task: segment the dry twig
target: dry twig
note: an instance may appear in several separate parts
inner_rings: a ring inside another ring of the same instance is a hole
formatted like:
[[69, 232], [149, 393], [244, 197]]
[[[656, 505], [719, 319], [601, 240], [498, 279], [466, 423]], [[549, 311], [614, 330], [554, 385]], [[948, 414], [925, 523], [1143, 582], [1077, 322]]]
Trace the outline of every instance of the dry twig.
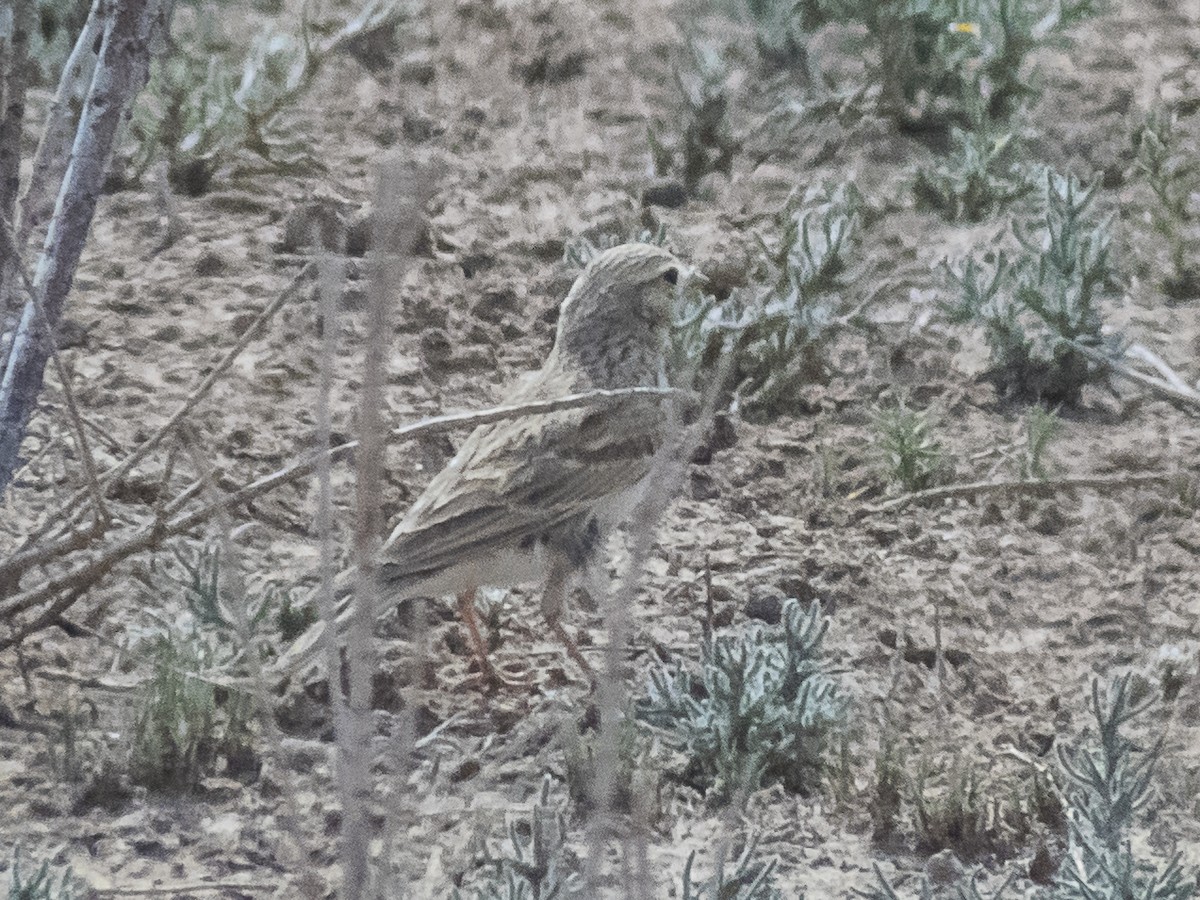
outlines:
[[856, 521], [876, 514], [895, 511], [913, 504], [926, 504], [952, 499], [966, 499], [986, 494], [1035, 495], [1079, 488], [1104, 489], [1168, 483], [1180, 476], [1177, 472], [1156, 472], [1132, 474], [1080, 476], [1070, 476], [1053, 479], [1014, 479], [945, 485], [905, 494], [877, 504], [860, 506], [853, 517]]
[[[79, 589], [85, 591], [109, 574], [116, 565], [135, 554], [159, 546], [165, 539], [187, 532], [205, 522], [222, 509], [232, 509], [314, 472], [326, 457], [331, 463], [344, 459], [358, 447], [358, 441], [351, 441], [327, 450], [317, 451], [253, 482], [185, 514], [177, 511], [201, 490], [201, 482], [195, 482], [165, 508], [164, 517], [101, 551], [91, 560], [24, 592], [0, 602], [0, 622], [13, 623], [15, 616], [54, 598], [65, 591]], [[524, 416], [616, 402], [635, 394], [667, 398], [681, 394], [674, 389], [630, 388], [612, 391], [597, 390], [548, 401], [505, 406], [474, 413], [457, 413], [433, 418], [394, 429], [392, 436], [405, 439]], [[298, 665], [311, 661], [313, 648], [322, 630], [318, 624], [305, 646], [296, 646], [271, 668], [280, 678], [292, 673]], [[13, 646], [37, 629], [22, 628], [0, 638], [0, 651]], [[75, 531], [71, 536], [86, 548], [87, 542], [83, 531]], [[41, 558], [40, 563], [50, 562], [64, 553]], [[0, 567], [0, 575], [10, 567]], [[70, 603], [57, 610], [62, 613]]]

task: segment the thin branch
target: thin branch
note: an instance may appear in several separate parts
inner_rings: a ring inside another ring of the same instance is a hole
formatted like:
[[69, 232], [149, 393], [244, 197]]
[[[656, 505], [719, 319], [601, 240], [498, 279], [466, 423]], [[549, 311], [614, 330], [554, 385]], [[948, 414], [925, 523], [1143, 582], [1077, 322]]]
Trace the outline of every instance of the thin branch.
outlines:
[[16, 228], [17, 246], [24, 250], [32, 234], [44, 224], [53, 212], [53, 198], [58, 194], [71, 157], [71, 146], [77, 119], [73, 110], [82, 109], [88, 88], [91, 84], [97, 59], [95, 47], [103, 32], [105, 15], [102, 0], [93, 0], [89, 14], [62, 71], [55, 95], [50, 105], [33, 162], [30, 182], [20, 202], [21, 214]]
[[[1062, 339], [1062, 342], [1067, 344], [1093, 361], [1118, 376], [1137, 383], [1168, 399], [1189, 407], [1200, 407], [1200, 392], [1184, 385], [1180, 386], [1168, 380], [1155, 377], [1136, 370], [1087, 345], [1072, 340]], [[1133, 358], [1146, 360], [1145, 355], [1134, 353]]]
[[[89, 562], [0, 603], [0, 622], [11, 622], [14, 616], [52, 599], [65, 590], [88, 589], [107, 575], [117, 564], [139, 552], [153, 548], [166, 539], [187, 532], [206, 521], [222, 509], [231, 509], [312, 473], [327, 458], [332, 464], [346, 458], [358, 447], [358, 441], [350, 441], [330, 449], [317, 451], [222, 497], [185, 514], [176, 514], [177, 509], [202, 489], [197, 481], [167, 507], [168, 520], [154, 522], [104, 550]], [[557, 400], [505, 406], [474, 413], [458, 413], [428, 419], [393, 430], [392, 435], [404, 439], [520, 417], [589, 406], [605, 406], [632, 395], [656, 396], [664, 399], [689, 394], [673, 389], [631, 388], [618, 390], [600, 390], [566, 396]], [[295, 665], [312, 659], [311, 644], [298, 656], [287, 654], [286, 671], [283, 657], [271, 669], [282, 677], [295, 669]], [[20, 642], [7, 636], [0, 639], [0, 651]], [[319, 623], [305, 635], [315, 642], [323, 629]], [[38, 564], [52, 561], [43, 555]]]
[[1128, 358], [1140, 360], [1148, 364], [1156, 370], [1164, 381], [1180, 392], [1189, 393], [1195, 393], [1194, 389], [1173, 369], [1158, 355], [1142, 344], [1133, 344], [1126, 349], [1126, 354]]
[[62, 388], [77, 448], [85, 471], [86, 489], [91, 498], [97, 520], [107, 522], [110, 518], [97, 477], [97, 470], [82, 418], [80, 414], [69, 375], [57, 347], [57, 339], [52, 325], [26, 268], [9, 221], [0, 212], [0, 248], [8, 258], [24, 288], [28, 301], [34, 305], [39, 323], [43, 330], [43, 337], [48, 345], [51, 359]]
[[902, 495], [878, 504], [860, 506], [853, 517], [856, 521], [876, 514], [895, 511], [913, 504], [928, 504], [950, 499], [971, 498], [986, 494], [1035, 495], [1079, 488], [1099, 489], [1132, 487], [1140, 485], [1168, 483], [1180, 477], [1178, 472], [1156, 472], [1136, 474], [1073, 476], [1045, 480], [1033, 479], [1017, 479], [954, 484], [931, 488]]
[[[148, 78], [152, 16], [147, 0], [122, 0], [106, 27], [99, 60], [80, 119], [68, 166], [34, 276], [34, 289], [53, 332], [61, 318], [74, 275], [88, 236], [118, 130], [127, 108]], [[31, 301], [26, 303], [0, 383], [0, 492], [7, 487], [18, 464], [21, 444], [38, 401], [51, 342], [38, 341], [37, 304]]]
[[93, 893], [101, 897], [176, 897], [196, 893], [219, 892], [260, 892], [277, 891], [280, 886], [278, 881], [262, 882], [231, 881], [217, 882], [208, 882], [199, 881], [144, 888], [109, 888], [93, 889]]
[[[291, 281], [255, 318], [242, 333], [238, 340], [190, 393], [183, 402], [165, 422], [122, 461], [99, 476], [100, 484], [105, 487], [128, 472], [144, 459], [184, 422], [238, 357], [259, 334], [263, 326], [284, 305], [315, 270], [315, 265], [309, 262]], [[34, 532], [25, 542], [24, 546], [29, 547], [47, 531], [51, 525], [70, 519], [70, 514], [87, 494], [78, 491], [67, 502], [46, 516], [42, 527]], [[10, 563], [0, 564], [0, 582], [6, 577], [13, 577], [25, 569], [10, 570]]]

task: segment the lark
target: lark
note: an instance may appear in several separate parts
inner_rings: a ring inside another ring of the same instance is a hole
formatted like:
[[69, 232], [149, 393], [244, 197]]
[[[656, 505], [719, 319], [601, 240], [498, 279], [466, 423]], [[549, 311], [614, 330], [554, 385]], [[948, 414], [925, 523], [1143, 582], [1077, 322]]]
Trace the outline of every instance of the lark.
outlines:
[[[485, 680], [503, 682], [490, 660], [475, 612], [475, 592], [483, 586], [506, 588], [541, 582], [541, 611], [550, 630], [590, 678], [591, 668], [562, 621], [565, 600], [574, 587], [591, 582], [608, 538], [637, 503], [667, 430], [662, 398], [633, 395], [614, 404], [530, 415], [476, 428], [395, 527], [379, 554], [379, 599], [386, 604], [411, 598], [455, 594], [474, 656]], [[598, 253], [574, 284], [561, 306], [553, 348], [541, 369], [504, 398], [504, 404], [523, 404], [592, 390], [666, 386], [665, 359], [677, 286], [689, 270], [672, 254], [651, 244], [629, 243]]]

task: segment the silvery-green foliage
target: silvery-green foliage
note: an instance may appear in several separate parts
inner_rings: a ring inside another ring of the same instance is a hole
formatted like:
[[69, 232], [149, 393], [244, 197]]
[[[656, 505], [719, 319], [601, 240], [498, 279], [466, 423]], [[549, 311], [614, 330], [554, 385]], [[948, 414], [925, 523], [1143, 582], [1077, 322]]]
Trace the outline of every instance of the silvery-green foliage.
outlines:
[[909, 493], [930, 487], [943, 462], [942, 448], [934, 433], [934, 422], [928, 411], [912, 409], [902, 400], [892, 406], [876, 410], [873, 417], [878, 464], [888, 482]]
[[780, 217], [781, 232], [777, 242], [763, 245], [767, 287], [753, 297], [735, 296], [724, 308], [726, 327], [734, 333], [735, 378], [749, 414], [767, 417], [781, 413], [794, 404], [798, 390], [805, 385], [827, 380], [829, 342], [843, 323], [838, 315], [841, 305], [839, 276], [845, 271], [861, 225], [862, 197], [852, 183], [822, 184], [808, 190], [798, 205], [788, 204]]
[[[778, 859], [761, 860], [756, 855], [758, 840], [754, 837], [746, 842], [731, 870], [727, 870], [724, 861], [719, 861], [715, 871], [708, 879], [694, 882], [692, 873], [697, 852], [693, 851], [689, 854], [682, 876], [681, 900], [782, 900], [783, 895], [774, 885], [774, 872], [778, 863]], [[803, 900], [802, 894], [797, 900]]]
[[1010, 132], [994, 137], [981, 130], [967, 130], [953, 129], [952, 134], [953, 147], [950, 154], [918, 168], [914, 176], [913, 191], [919, 206], [937, 211], [950, 222], [978, 222], [1014, 201], [1032, 192], [1034, 184], [1026, 168], [1013, 161], [1013, 136]]
[[7, 896], [8, 900], [72, 900], [81, 895], [76, 892], [84, 889], [68, 868], [63, 872], [57, 882], [50, 870], [49, 860], [45, 861], [30, 875], [26, 875], [22, 870], [20, 847], [17, 847], [14, 851]]
[[680, 664], [652, 668], [646, 695], [637, 706], [638, 718], [663, 730], [685, 753], [689, 761], [684, 777], [705, 790], [714, 802], [724, 802], [767, 783], [778, 782], [794, 792], [811, 792], [818, 787], [829, 763], [828, 756], [848, 714], [845, 699], [819, 651], [830, 622], [815, 602], [806, 612], [797, 601], [785, 601], [781, 627], [751, 626], [708, 637], [698, 671]]
[[1112, 278], [1109, 220], [1096, 222], [1090, 212], [1097, 185], [1084, 188], [1076, 178], [1046, 171], [1036, 228], [1013, 227], [1023, 252], [1013, 259], [1001, 252], [991, 263], [971, 259], [947, 268], [958, 295], [942, 305], [952, 321], [981, 324], [992, 358], [991, 377], [1000, 389], [1012, 395], [1054, 403], [1077, 403], [1084, 385], [1104, 381], [1108, 370], [1101, 360], [1121, 355], [1122, 338], [1105, 332], [1102, 305], [1109, 292]]
[[580, 895], [583, 880], [571, 867], [566, 848], [566, 820], [561, 810], [552, 805], [550, 797], [551, 780], [547, 774], [543, 780], [539, 796], [526, 822], [510, 821], [507, 828], [508, 852], [502, 857], [488, 860], [488, 873], [469, 888], [469, 893], [456, 889], [450, 893], [451, 900], [557, 900]]
[[1125, 734], [1126, 725], [1141, 717], [1155, 704], [1150, 696], [1134, 697], [1138, 685], [1129, 674], [1116, 679], [1103, 693], [1098, 678], [1092, 683], [1091, 710], [1097, 731], [1071, 748], [1058, 744], [1059, 763], [1065, 776], [1069, 827], [1069, 851], [1059, 871], [1054, 895], [1057, 900], [1194, 900], [1200, 896], [1200, 873], [1184, 871], [1181, 854], [1174, 855], [1162, 866], [1133, 854], [1130, 838], [1136, 814], [1152, 800], [1153, 773], [1163, 751], [1163, 736], [1148, 745]]

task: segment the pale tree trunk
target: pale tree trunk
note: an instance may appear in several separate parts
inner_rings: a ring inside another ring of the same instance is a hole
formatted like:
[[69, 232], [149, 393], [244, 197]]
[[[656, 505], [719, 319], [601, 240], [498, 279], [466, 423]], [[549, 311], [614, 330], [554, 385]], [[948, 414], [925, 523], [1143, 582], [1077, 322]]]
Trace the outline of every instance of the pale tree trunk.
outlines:
[[[15, 220], [15, 202], [19, 191], [21, 151], [26, 88], [29, 74], [28, 44], [33, 23], [34, 0], [0, 0], [0, 227]], [[16, 276], [15, 261], [0, 254], [0, 363], [6, 358], [11, 336], [5, 339], [15, 321], [16, 310], [14, 281]]]
[[[68, 163], [42, 249], [33, 274], [33, 289], [40, 303], [30, 299], [25, 305], [0, 382], [0, 494], [7, 487], [19, 463], [19, 450], [40, 393], [54, 330], [60, 322], [75, 271], [85, 245], [120, 125], [135, 98], [148, 79], [152, 37], [165, 25], [168, 8], [152, 0], [114, 0], [105, 22], [99, 58], [79, 120]], [[39, 305], [45, 314], [45, 322], [38, 312]]]

